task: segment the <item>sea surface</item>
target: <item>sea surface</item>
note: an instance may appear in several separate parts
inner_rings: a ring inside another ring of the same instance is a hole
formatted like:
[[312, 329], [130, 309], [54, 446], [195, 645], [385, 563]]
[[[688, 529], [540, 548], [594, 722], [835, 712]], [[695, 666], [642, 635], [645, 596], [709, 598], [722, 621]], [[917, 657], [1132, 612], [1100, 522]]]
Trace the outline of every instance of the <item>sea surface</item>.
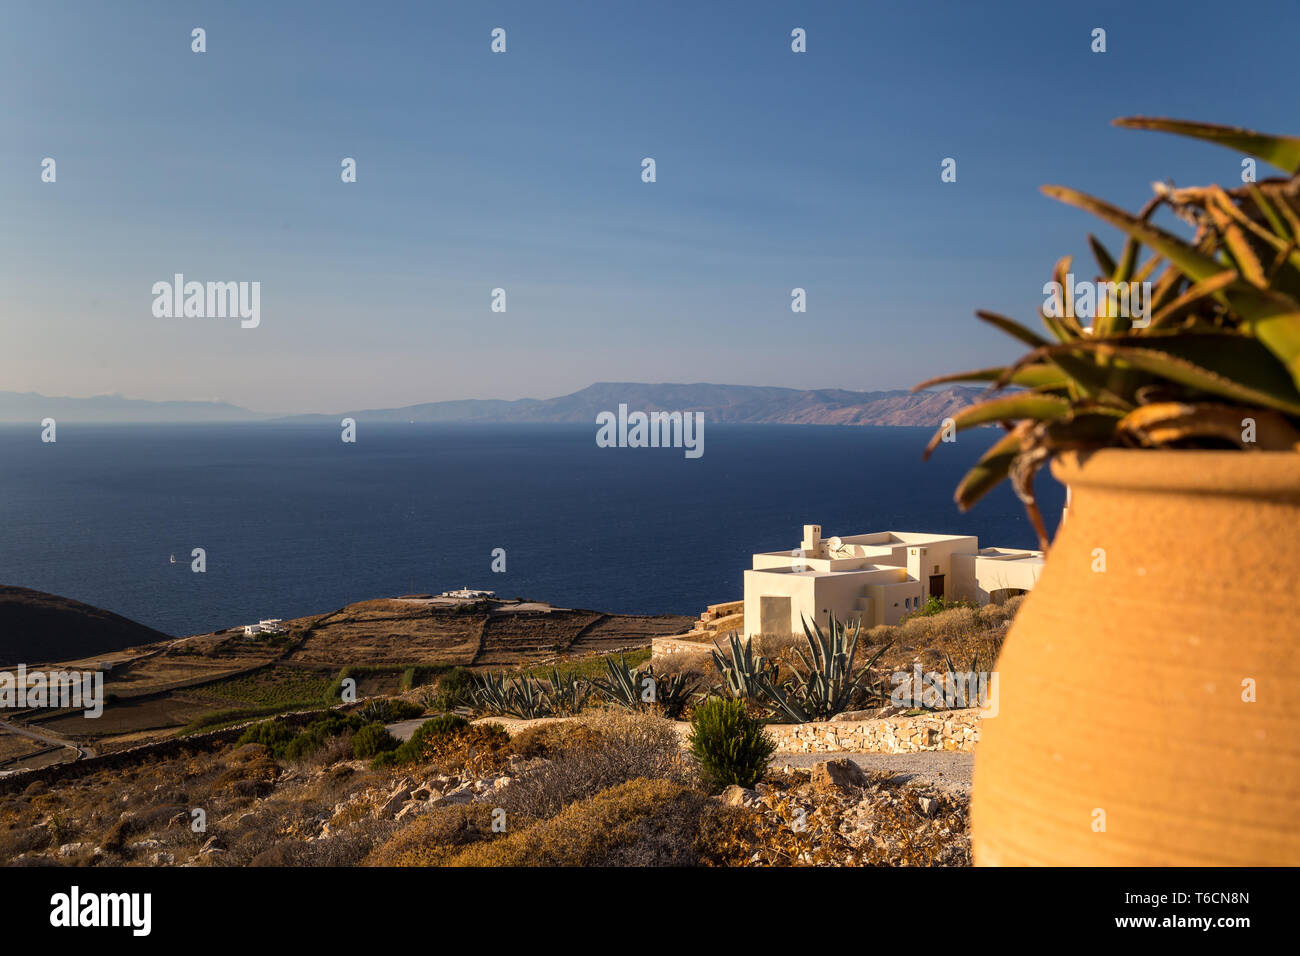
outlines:
[[[199, 633], [269, 617], [292, 618], [371, 598], [470, 586], [564, 605], [612, 612], [697, 614], [709, 603], [739, 599], [752, 552], [798, 548], [803, 523], [821, 523], [825, 536], [892, 530], [977, 534], [983, 546], [1036, 547], [1035, 537], [1020, 503], [1005, 485], [964, 515], [951, 500], [962, 473], [999, 434], [988, 428], [965, 434], [922, 463], [928, 428], [707, 425], [703, 457], [688, 460], [681, 449], [599, 448], [589, 425], [360, 424], [356, 444], [345, 444], [333, 424], [58, 425], [56, 443], [42, 443], [39, 426], [0, 426], [0, 584], [20, 585], [79, 599], [175, 635]], [[1065, 493], [1045, 472], [1038, 480], [1044, 512], [1055, 524]], [[206, 551], [206, 573], [191, 572], [192, 549]], [[506, 572], [490, 570], [496, 548], [506, 551]]]

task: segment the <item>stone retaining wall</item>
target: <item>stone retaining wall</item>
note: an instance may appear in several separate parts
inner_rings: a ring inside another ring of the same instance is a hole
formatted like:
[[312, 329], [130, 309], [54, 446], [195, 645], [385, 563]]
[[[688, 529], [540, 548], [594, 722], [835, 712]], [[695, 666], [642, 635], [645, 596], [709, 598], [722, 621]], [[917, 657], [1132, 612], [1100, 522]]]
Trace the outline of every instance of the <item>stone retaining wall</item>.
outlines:
[[859, 721], [834, 721], [799, 724], [768, 724], [767, 731], [778, 742], [778, 753], [808, 753], [838, 751], [870, 753], [905, 753], [927, 751], [973, 751], [978, 740], [981, 711], [976, 708], [911, 716], [899, 716]]
[[[765, 731], [777, 741], [778, 753], [852, 752], [861, 753], [906, 753], [928, 751], [973, 751], [979, 739], [979, 723], [982, 712], [977, 708], [855, 721], [833, 721], [798, 724], [768, 724]], [[570, 718], [545, 718], [530, 720], [495, 717], [487, 717], [475, 722], [499, 723], [512, 735], [530, 726], [574, 719]], [[685, 742], [690, 733], [690, 723], [678, 721], [674, 727]]]
[[681, 652], [707, 652], [715, 649], [712, 641], [683, 640], [678, 636], [651, 639], [652, 660], [668, 655]]

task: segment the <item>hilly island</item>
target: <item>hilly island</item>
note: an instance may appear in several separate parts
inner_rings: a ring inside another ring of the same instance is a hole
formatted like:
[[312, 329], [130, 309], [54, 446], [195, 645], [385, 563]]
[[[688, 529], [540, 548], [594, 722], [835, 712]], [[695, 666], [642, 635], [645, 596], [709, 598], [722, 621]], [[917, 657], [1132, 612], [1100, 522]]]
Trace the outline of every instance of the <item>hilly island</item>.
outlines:
[[557, 398], [508, 400], [476, 399], [440, 401], [390, 408], [352, 409], [293, 416], [263, 414], [223, 402], [148, 401], [112, 395], [83, 398], [51, 397], [36, 393], [0, 392], [0, 422], [34, 422], [48, 416], [60, 421], [120, 423], [337, 420], [341, 415], [365, 422], [573, 423], [594, 421], [597, 414], [624, 405], [649, 412], [684, 410], [702, 413], [710, 424], [780, 424], [932, 427], [976, 400], [983, 389], [961, 386], [916, 392], [900, 389], [873, 391], [838, 389], [803, 389], [744, 385], [619, 383], [603, 382]]

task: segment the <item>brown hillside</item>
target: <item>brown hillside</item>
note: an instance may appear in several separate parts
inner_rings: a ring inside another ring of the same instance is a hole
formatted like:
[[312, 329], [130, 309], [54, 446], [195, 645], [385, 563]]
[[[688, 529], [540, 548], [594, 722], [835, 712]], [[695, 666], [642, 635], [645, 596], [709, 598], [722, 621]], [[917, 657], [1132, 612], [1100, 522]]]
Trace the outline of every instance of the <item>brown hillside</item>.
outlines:
[[128, 647], [170, 640], [168, 635], [108, 611], [67, 598], [22, 587], [0, 586], [0, 666], [7, 666], [75, 659]]

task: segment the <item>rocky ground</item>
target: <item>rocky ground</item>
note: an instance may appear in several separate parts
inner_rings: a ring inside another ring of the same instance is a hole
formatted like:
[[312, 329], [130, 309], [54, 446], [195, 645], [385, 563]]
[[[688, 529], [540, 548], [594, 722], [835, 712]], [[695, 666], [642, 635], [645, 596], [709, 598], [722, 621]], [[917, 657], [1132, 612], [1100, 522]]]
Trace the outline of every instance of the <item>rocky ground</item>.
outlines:
[[152, 865], [156, 866], [353, 865], [965, 865], [970, 861], [965, 793], [888, 771], [865, 771], [850, 759], [815, 760], [810, 767], [791, 766], [779, 754], [764, 780], [751, 790], [733, 787], [713, 797], [703, 791], [669, 721], [639, 715], [599, 714], [572, 724], [533, 728], [514, 735], [474, 724], [430, 748], [416, 764], [385, 770], [353, 757], [340, 739], [303, 761], [277, 760], [264, 744], [229, 745], [115, 772], [105, 771], [51, 786], [40, 782], [0, 798], [0, 863], [8, 865]]

